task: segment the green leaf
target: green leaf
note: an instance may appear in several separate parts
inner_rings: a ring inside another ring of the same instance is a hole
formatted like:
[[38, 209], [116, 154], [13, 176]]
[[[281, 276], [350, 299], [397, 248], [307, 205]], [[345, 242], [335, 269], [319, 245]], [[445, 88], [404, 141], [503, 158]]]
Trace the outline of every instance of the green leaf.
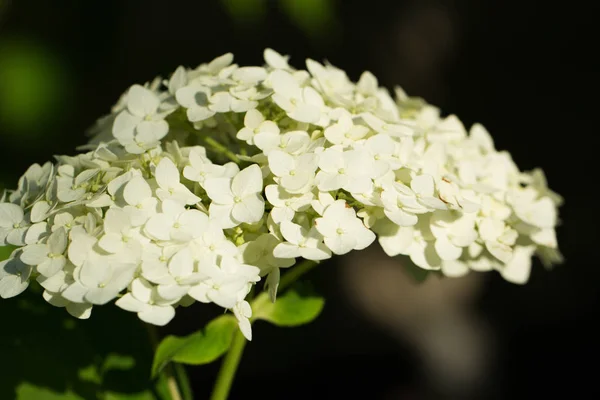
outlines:
[[171, 361], [192, 365], [199, 365], [211, 363], [220, 357], [229, 349], [234, 333], [237, 328], [237, 322], [233, 316], [229, 315], [223, 315], [213, 320], [207, 325], [205, 329], [184, 337], [168, 336], [160, 343], [155, 353], [152, 369], [152, 376], [154, 377]]
[[264, 320], [281, 327], [293, 327], [309, 323], [319, 316], [324, 306], [324, 298], [313, 294], [303, 293], [297, 289], [292, 288], [287, 291], [273, 303], [268, 300], [265, 293], [261, 294], [255, 303], [254, 318]]

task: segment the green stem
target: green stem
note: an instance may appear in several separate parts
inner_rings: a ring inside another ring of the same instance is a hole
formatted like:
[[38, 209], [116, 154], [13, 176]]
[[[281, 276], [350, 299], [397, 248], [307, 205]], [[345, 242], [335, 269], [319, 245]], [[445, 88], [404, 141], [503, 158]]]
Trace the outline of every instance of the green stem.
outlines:
[[225, 146], [218, 142], [214, 139], [210, 137], [203, 137], [203, 140], [209, 145], [216, 151], [224, 155], [234, 162], [238, 164], [242, 161], [237, 157], [237, 155], [225, 147]]
[[[182, 398], [172, 365], [168, 364], [164, 370], [164, 372], [167, 381], [167, 385], [171, 399], [172, 400], [182, 400]], [[144, 323], [147, 329], [151, 344], [155, 352], [160, 342], [157, 330], [155, 326], [147, 323]]]
[[[236, 330], [231, 345], [221, 366], [210, 400], [227, 400], [237, 370], [246, 344], [246, 340], [240, 330]], [[291, 269], [280, 279], [279, 291], [288, 287], [294, 282], [318, 264], [317, 262], [309, 260], [305, 260]], [[261, 295], [256, 298], [253, 302], [253, 310], [256, 303], [261, 301], [265, 297]]]
[[168, 365], [165, 369], [167, 374], [167, 383], [169, 391], [171, 398], [171, 400], [182, 400], [182, 399], [177, 382], [176, 378], [172, 372], [172, 365]]
[[220, 369], [210, 400], [226, 400], [230, 392], [234, 377], [241, 359], [242, 354], [246, 344], [246, 340], [240, 330], [236, 330], [230, 347]]
[[315, 267], [318, 263], [314, 261], [306, 259], [299, 264], [291, 268], [280, 280], [279, 287], [279, 291], [285, 290], [288, 287], [303, 275], [305, 274]]

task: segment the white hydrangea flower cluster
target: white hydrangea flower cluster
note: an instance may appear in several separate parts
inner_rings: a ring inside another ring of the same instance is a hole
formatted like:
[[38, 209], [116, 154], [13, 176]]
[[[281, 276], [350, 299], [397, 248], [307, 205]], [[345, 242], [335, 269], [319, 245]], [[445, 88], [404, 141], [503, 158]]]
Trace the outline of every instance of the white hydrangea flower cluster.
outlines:
[[389, 256], [406, 255], [419, 267], [456, 277], [475, 271], [497, 270], [506, 279], [519, 284], [528, 281], [534, 252], [549, 264], [560, 260], [555, 233], [560, 197], [548, 189], [542, 171], [520, 172], [507, 152], [498, 152], [484, 127], [475, 123], [468, 132], [456, 115], [442, 117], [438, 109], [397, 89], [395, 101], [370, 72], [364, 72], [357, 83], [351, 82], [343, 70], [307, 59], [307, 70], [292, 69], [287, 58], [267, 48], [264, 67], [239, 67], [229, 53], [195, 69], [178, 68], [169, 80], [131, 86], [108, 115], [97, 122], [88, 152], [72, 157], [58, 155], [56, 164], [32, 165], [20, 180], [17, 190], [5, 193], [0, 204], [0, 245], [16, 246], [10, 258], [0, 264], [0, 296], [7, 299], [24, 291], [32, 277], [43, 287], [45, 300], [79, 318], [89, 318], [93, 305], [102, 305], [116, 298], [117, 306], [137, 314], [145, 322], [163, 326], [175, 316], [175, 308], [199, 301], [232, 310], [249, 340], [251, 309], [245, 299], [254, 284], [263, 279], [274, 301], [281, 269], [293, 266], [298, 258], [318, 261], [368, 247], [376, 238]]

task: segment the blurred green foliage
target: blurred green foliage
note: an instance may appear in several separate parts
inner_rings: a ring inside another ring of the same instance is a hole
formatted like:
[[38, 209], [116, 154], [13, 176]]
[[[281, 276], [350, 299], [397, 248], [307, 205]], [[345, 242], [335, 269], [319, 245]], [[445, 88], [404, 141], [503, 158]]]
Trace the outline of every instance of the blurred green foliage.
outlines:
[[334, 33], [339, 27], [335, 13], [334, 4], [334, 0], [280, 0], [280, 6], [286, 13], [292, 22], [308, 36], [314, 39], [327, 40], [327, 33]]
[[267, 5], [268, 0], [221, 0], [231, 18], [234, 19], [235, 23], [241, 25], [247, 25], [260, 23], [266, 16], [268, 4]]
[[[45, 131], [45, 127], [59, 116], [65, 92], [66, 76], [64, 67], [59, 60], [49, 49], [30, 40], [4, 37], [0, 41], [0, 123], [4, 136], [13, 139], [22, 139], [23, 133], [32, 138], [41, 138]], [[23, 144], [31, 147], [31, 141]]]
[[[92, 399], [147, 400], [170, 399], [164, 376], [153, 382], [150, 378], [150, 374], [153, 351], [144, 325], [133, 315], [111, 306], [100, 307], [94, 310], [92, 319], [86, 320], [76, 320], [62, 309], [51, 306], [41, 299], [41, 287], [34, 283], [27, 291], [15, 298], [0, 301], [0, 314], [3, 320], [0, 331], [0, 352], [2, 359], [0, 366], [0, 399], [33, 400], [85, 400]], [[0, 247], [0, 259], [7, 257], [12, 249]]]
[[242, 26], [255, 25], [265, 22], [270, 4], [274, 5], [280, 9], [295, 26], [299, 29], [308, 37], [312, 39], [317, 43], [327, 42], [333, 36], [339, 34], [341, 27], [336, 14], [335, 6], [336, 0], [221, 0], [223, 5], [230, 16], [238, 25]]

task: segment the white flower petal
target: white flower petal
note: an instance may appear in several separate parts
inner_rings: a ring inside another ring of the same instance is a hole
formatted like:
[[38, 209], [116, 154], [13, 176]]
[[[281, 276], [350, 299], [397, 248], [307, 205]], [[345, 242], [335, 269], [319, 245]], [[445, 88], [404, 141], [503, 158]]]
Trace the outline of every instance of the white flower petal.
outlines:
[[129, 111], [124, 110], [119, 113], [115, 119], [113, 124], [112, 131], [113, 136], [123, 145], [129, 143], [134, 140], [136, 126], [142, 121], [142, 117], [133, 115]]
[[88, 319], [91, 315], [93, 305], [89, 303], [79, 303], [71, 302], [66, 305], [66, 309], [69, 314], [74, 317], [80, 319]]
[[259, 193], [262, 191], [262, 173], [260, 167], [256, 164], [254, 164], [240, 171], [233, 179], [231, 183], [231, 192], [236, 196], [238, 196], [243, 199], [244, 197]]
[[163, 157], [157, 166], [155, 172], [155, 177], [159, 187], [165, 190], [168, 190], [173, 187], [180, 182], [180, 177], [179, 172], [173, 161], [166, 157]]
[[211, 200], [218, 204], [225, 204], [230, 205], [234, 203], [234, 196], [231, 189], [231, 179], [227, 178], [211, 178], [205, 180], [203, 186]]
[[152, 192], [150, 186], [144, 178], [140, 176], [136, 176], [129, 181], [126, 185], [123, 194], [125, 200], [129, 205], [136, 206], [141, 204], [146, 199], [152, 196]]
[[244, 198], [241, 202], [234, 204], [231, 214], [234, 219], [241, 222], [250, 223], [254, 223], [259, 221], [262, 217], [264, 213], [264, 201], [260, 195], [255, 194]]
[[435, 249], [440, 258], [445, 261], [452, 261], [458, 259], [462, 253], [462, 247], [456, 246], [449, 241], [446, 237], [443, 236], [438, 238], [435, 242]]
[[48, 255], [49, 251], [47, 244], [32, 244], [34, 245], [29, 245], [23, 248], [23, 251], [20, 256], [20, 260], [24, 263], [31, 266], [36, 266], [40, 264], [45, 261]]
[[133, 85], [128, 92], [128, 109], [133, 114], [141, 117], [154, 114], [159, 105], [159, 99], [152, 91], [140, 85]]
[[127, 293], [115, 302], [115, 305], [127, 311], [134, 312], [139, 312], [143, 310], [147, 305], [147, 304], [137, 299], [131, 293]]
[[433, 196], [435, 188], [434, 181], [433, 177], [429, 175], [424, 174], [414, 177], [411, 182], [411, 189], [416, 193], [422, 196]]
[[156, 214], [151, 217], [146, 223], [144, 229], [147, 234], [151, 237], [158, 240], [168, 241], [170, 238], [170, 232], [174, 222], [172, 218], [165, 214]]
[[139, 312], [138, 315], [141, 320], [148, 323], [159, 326], [163, 326], [167, 324], [174, 318], [175, 314], [175, 309], [171, 306], [158, 306], [154, 305], [156, 306], [151, 306]]

